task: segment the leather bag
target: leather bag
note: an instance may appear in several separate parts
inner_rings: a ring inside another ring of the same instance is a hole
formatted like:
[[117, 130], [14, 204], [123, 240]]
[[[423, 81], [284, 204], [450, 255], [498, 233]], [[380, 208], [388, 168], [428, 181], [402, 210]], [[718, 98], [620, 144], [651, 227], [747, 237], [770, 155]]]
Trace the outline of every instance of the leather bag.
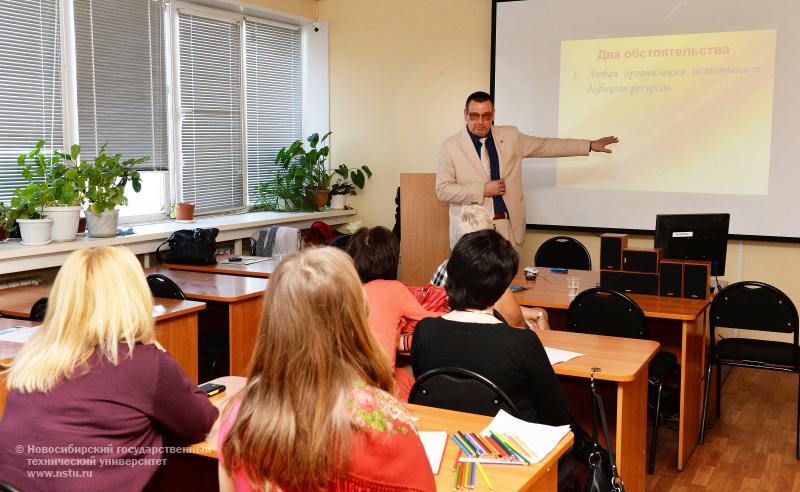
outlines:
[[[216, 247], [215, 240], [219, 231], [215, 228], [198, 228], [191, 230], [180, 230], [176, 231], [164, 242], [156, 249], [156, 257], [160, 263], [168, 263], [198, 265], [209, 265], [216, 264], [216, 259], [215, 255]], [[163, 260], [160, 251], [165, 244], [169, 244], [169, 252]]]
[[[601, 396], [596, 392], [594, 382], [594, 374], [599, 369], [591, 368], [591, 389], [593, 397], [593, 448], [589, 458], [589, 470], [584, 492], [624, 492], [624, 485], [616, 467], [614, 454], [610, 447], [611, 442]], [[600, 419], [605, 440], [609, 444], [609, 451], [605, 454], [598, 443], [598, 415]], [[604, 454], [609, 461], [610, 467], [603, 467]]]

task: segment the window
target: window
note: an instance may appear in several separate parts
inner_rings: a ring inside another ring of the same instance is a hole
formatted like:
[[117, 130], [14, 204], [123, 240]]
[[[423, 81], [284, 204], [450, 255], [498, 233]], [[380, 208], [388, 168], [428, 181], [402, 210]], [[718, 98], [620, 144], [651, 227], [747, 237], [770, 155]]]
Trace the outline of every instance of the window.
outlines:
[[273, 179], [277, 170], [275, 159], [280, 148], [288, 146], [295, 140], [302, 138], [301, 116], [302, 100], [302, 42], [300, 28], [265, 22], [248, 18], [246, 28], [246, 97], [247, 119], [247, 168], [249, 201], [252, 205], [257, 184]]
[[180, 179], [182, 200], [194, 203], [198, 212], [226, 211], [244, 208], [244, 170], [242, 140], [241, 24], [241, 20], [227, 20], [223, 18], [211, 18], [179, 10], [179, 76], [180, 152], [181, 156]]
[[3, 0], [0, 4], [0, 58], [2, 65], [0, 72], [0, 201], [8, 203], [14, 190], [24, 184], [17, 156], [32, 149], [38, 140], [45, 139], [49, 148], [63, 149], [61, 76], [60, 21], [59, 0]]
[[[168, 147], [167, 108], [163, 26], [163, 4], [150, 0], [74, 0], [79, 130], [82, 159], [92, 160], [103, 144], [109, 144], [108, 153], [121, 153], [123, 159], [150, 156], [149, 160], [138, 168], [142, 171], [168, 171]], [[167, 172], [149, 174], [144, 180], [142, 194], [128, 192], [129, 206], [121, 209], [121, 216], [160, 214], [165, 200], [165, 184], [157, 181], [167, 179]]]

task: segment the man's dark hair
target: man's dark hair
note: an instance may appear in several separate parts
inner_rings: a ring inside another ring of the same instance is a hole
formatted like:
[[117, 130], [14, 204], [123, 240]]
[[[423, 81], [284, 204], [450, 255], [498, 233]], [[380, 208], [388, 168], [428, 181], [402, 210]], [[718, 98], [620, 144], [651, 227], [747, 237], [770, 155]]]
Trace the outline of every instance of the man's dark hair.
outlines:
[[518, 268], [519, 258], [511, 243], [494, 230], [482, 230], [464, 235], [456, 244], [447, 263], [447, 280], [445, 285], [451, 308], [460, 310], [471, 309], [484, 309], [495, 304], [509, 286]]
[[358, 274], [363, 284], [377, 279], [396, 280], [399, 261], [399, 242], [394, 234], [387, 228], [379, 226], [371, 228], [363, 228], [357, 231], [350, 239], [347, 246], [347, 252], [353, 258]]
[[489, 94], [480, 90], [469, 95], [466, 101], [465, 105], [465, 109], [468, 109], [469, 103], [473, 101], [480, 103], [488, 101], [492, 103], [492, 106], [494, 106], [494, 102], [493, 97]]

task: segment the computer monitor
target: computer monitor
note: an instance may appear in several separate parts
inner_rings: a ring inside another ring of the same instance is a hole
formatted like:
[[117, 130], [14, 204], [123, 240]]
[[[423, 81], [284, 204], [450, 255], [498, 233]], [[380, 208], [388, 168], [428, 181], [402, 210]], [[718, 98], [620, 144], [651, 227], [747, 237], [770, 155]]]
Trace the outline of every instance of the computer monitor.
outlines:
[[655, 247], [663, 249], [663, 258], [668, 259], [679, 259], [711, 261], [711, 276], [724, 275], [726, 258], [728, 232], [730, 216], [727, 212], [720, 214], [695, 214], [657, 215], [656, 224]]

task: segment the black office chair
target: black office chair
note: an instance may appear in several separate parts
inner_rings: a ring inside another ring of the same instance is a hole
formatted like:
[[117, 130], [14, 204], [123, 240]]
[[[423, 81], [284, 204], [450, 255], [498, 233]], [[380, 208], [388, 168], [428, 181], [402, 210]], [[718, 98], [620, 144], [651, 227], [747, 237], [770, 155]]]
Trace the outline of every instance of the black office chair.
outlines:
[[[600, 288], [592, 288], [578, 294], [569, 306], [567, 317], [567, 323], [569, 331], [601, 335], [639, 339], [647, 339], [646, 318], [644, 312], [630, 297], [612, 290]], [[670, 352], [659, 350], [649, 364], [648, 373], [648, 383], [655, 390], [654, 420], [648, 469], [649, 474], [654, 473], [655, 455], [659, 423], [661, 419], [661, 403], [664, 378], [678, 368], [677, 357]]]
[[48, 297], [46, 296], [41, 298], [36, 301], [31, 309], [31, 312], [29, 317], [30, 321], [36, 322], [40, 322], [44, 321], [47, 309], [48, 301]]
[[346, 250], [348, 244], [352, 234], [340, 234], [329, 243], [329, 246], [333, 246], [343, 250]]
[[460, 368], [447, 367], [431, 370], [421, 375], [411, 389], [408, 399], [409, 403], [489, 416], [495, 416], [500, 409], [504, 410], [515, 417], [519, 414], [517, 408], [506, 394], [495, 384], [488, 379], [472, 371]]
[[[199, 359], [204, 361], [209, 367], [211, 377], [208, 379], [213, 379], [216, 366], [220, 359], [226, 359], [229, 349], [228, 333], [223, 330], [200, 330], [198, 334], [198, 351]], [[186, 300], [186, 296], [180, 287], [170, 278], [162, 274], [157, 273], [153, 273], [146, 276], [147, 282], [153, 296], [164, 298], [182, 300]]]
[[[707, 406], [710, 388], [711, 369], [713, 365], [717, 366], [716, 377], [716, 417], [720, 418], [721, 376], [720, 366], [724, 365], [789, 372], [800, 375], [800, 353], [798, 319], [798, 311], [790, 299], [780, 290], [765, 283], [753, 281], [744, 281], [730, 285], [719, 292], [712, 302], [711, 307], [708, 367], [706, 373], [703, 406], [703, 417], [700, 434], [700, 444], [704, 443]], [[734, 337], [716, 340], [716, 327], [732, 328], [778, 333], [793, 334], [793, 343]], [[799, 377], [796, 431], [796, 459], [800, 460], [800, 381]]]
[[534, 258], [534, 265], [538, 267], [559, 268], [586, 270], [591, 270], [591, 258], [589, 253], [585, 246], [580, 242], [573, 238], [565, 236], [557, 236], [547, 240], [538, 248]]

